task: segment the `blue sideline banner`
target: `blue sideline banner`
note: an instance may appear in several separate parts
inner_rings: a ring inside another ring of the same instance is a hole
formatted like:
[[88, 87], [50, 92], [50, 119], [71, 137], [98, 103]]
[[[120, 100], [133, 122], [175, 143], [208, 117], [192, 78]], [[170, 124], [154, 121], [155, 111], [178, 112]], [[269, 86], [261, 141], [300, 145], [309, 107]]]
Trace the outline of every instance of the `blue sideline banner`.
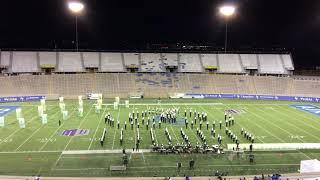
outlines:
[[43, 99], [45, 99], [45, 96], [17, 96], [15, 97], [0, 97], [0, 102], [17, 102], [32, 101], [37, 101]]
[[204, 94], [192, 93], [188, 93], [184, 95], [188, 97], [199, 98], [215, 98], [234, 99], [248, 99], [267, 100], [275, 100], [292, 101], [311, 102], [320, 102], [320, 98], [318, 97], [312, 97], [294, 96], [282, 96], [264, 95], [255, 95], [237, 94]]

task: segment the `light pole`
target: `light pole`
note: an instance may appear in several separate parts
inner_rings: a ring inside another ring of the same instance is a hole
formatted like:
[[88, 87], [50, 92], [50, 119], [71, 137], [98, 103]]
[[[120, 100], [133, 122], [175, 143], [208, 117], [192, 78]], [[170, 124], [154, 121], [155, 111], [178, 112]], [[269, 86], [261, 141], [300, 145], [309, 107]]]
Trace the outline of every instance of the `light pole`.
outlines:
[[231, 16], [234, 15], [236, 9], [235, 6], [229, 5], [223, 5], [225, 6], [221, 6], [219, 9], [220, 14], [222, 14], [225, 18], [225, 48], [224, 46], [225, 53], [225, 55], [227, 51], [228, 35], [228, 21]]
[[78, 15], [82, 12], [84, 8], [84, 4], [79, 1], [72, 1], [68, 2], [68, 7], [71, 12], [75, 15], [75, 31], [76, 36], [75, 34], [76, 38], [75, 36], [76, 42], [76, 51], [80, 50], [79, 49], [78, 42]]

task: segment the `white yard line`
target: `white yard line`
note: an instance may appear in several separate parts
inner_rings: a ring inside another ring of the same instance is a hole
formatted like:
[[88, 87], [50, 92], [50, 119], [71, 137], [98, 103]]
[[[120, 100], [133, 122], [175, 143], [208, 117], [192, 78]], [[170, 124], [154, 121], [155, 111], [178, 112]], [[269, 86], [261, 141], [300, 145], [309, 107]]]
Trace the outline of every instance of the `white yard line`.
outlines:
[[93, 136], [91, 138], [90, 144], [89, 144], [88, 149], [89, 151], [91, 147], [94, 139], [97, 133], [101, 123], [103, 121], [105, 112], [107, 110], [107, 106], [106, 106], [100, 118], [99, 124], [98, 125]]
[[[295, 128], [300, 130], [301, 131], [302, 131], [307, 134], [319, 140], [320, 140], [320, 138], [306, 131], [298, 126], [297, 126], [293, 123], [291, 123], [287, 121], [282, 121], [285, 122], [287, 124], [289, 124], [291, 126], [295, 127]], [[295, 119], [296, 119], [295, 116], [291, 116], [293, 117], [287, 115], [287, 114], [281, 112], [281, 111], [274, 110], [272, 111], [278, 112], [278, 113], [290, 118]], [[308, 124], [302, 121], [304, 125], [306, 125], [314, 129], [319, 131], [319, 129], [315, 128], [312, 126], [311, 126]], [[268, 115], [267, 112], [266, 114]], [[278, 118], [281, 119], [283, 118]]]
[[[179, 140], [176, 135], [175, 130], [174, 132], [172, 125], [173, 127], [172, 123], [168, 126], [170, 126], [170, 128], [174, 135], [177, 142], [178, 144], [179, 142]], [[161, 109], [162, 107], [162, 105], [160, 104]], [[175, 108], [175, 107], [173, 104], [172, 106]]]
[[[317, 118], [313, 118], [306, 116], [307, 114], [314, 115], [309, 113], [308, 113], [302, 110], [292, 107], [288, 108], [279, 106], [279, 108], [280, 108], [290, 113], [292, 112], [293, 113], [297, 115], [298, 116], [302, 117], [304, 119], [297, 118], [295, 119], [301, 120], [303, 123], [305, 118], [306, 119], [312, 120], [312, 122], [314, 122], [320, 125], [319, 117]], [[296, 110], [298, 110], [300, 112], [305, 112], [305, 113], [303, 116], [302, 114], [295, 111]], [[313, 126], [308, 124], [309, 126], [314, 128]], [[318, 116], [313, 116], [316, 117]], [[315, 129], [317, 129], [316, 127]]]
[[[235, 123], [241, 127], [246, 127], [243, 125], [238, 121]], [[260, 142], [265, 143], [263, 140], [258, 138], [257, 141], [262, 141]], [[210, 112], [212, 111], [209, 111], [207, 112], [213, 116], [214, 115]], [[204, 108], [200, 106], [204, 111], [205, 109]], [[220, 112], [218, 110], [214, 109], [215, 111]], [[221, 113], [222, 115], [224, 111], [222, 111]], [[229, 106], [226, 107], [231, 108]], [[242, 135], [241, 137], [243, 137]], [[225, 109], [225, 108], [224, 107], [224, 109]], [[239, 137], [240, 137], [240, 136], [239, 135]]]
[[[114, 147], [115, 139], [117, 131], [118, 129], [116, 128], [118, 127], [114, 128], [114, 134], [112, 146], [112, 150]], [[117, 121], [119, 121], [120, 111], [120, 107], [122, 106], [118, 106], [119, 110], [118, 111]]]
[[[265, 131], [269, 133], [267, 134], [273, 135], [271, 136], [275, 137], [282, 142], [284, 142], [283, 140], [276, 136], [271, 133], [270, 131], [266, 130], [266, 128], [261, 128]], [[253, 113], [255, 112], [248, 111], [248, 113], [251, 113], [257, 117], [263, 120], [264, 119], [263, 117], [258, 115], [259, 114]], [[273, 124], [274, 126], [279, 128], [287, 133], [291, 135], [294, 135], [289, 132], [280, 127], [277, 126]], [[308, 156], [304, 153], [300, 151], [297, 151], [300, 153], [307, 157], [307, 158], [312, 159], [312, 158]], [[298, 139], [303, 142], [305, 142], [301, 139]], [[266, 122], [269, 122], [267, 119]], [[253, 120], [252, 122], [254, 122]]]
[[[8, 139], [19, 131], [23, 129], [21, 128], [19, 128], [16, 130], [4, 139], [4, 141], [0, 142], [0, 145], [6, 140]], [[30, 123], [36, 119], [36, 117], [37, 117], [39, 116], [35, 116], [29, 121], [28, 121], [25, 123], [26, 125]], [[28, 113], [32, 111], [32, 108], [31, 111], [28, 112]]]
[[22, 143], [14, 150], [16, 152], [17, 151], [29, 140], [43, 127], [43, 125], [41, 126], [35, 131]]
[[[276, 136], [265, 128], [264, 128], [258, 124], [257, 124], [255, 120], [251, 120], [250, 118], [250, 122], [251, 122], [257, 126], [261, 129], [266, 132], [270, 135], [282, 142], [285, 143], [285, 141], [280, 138], [277, 136]], [[225, 106], [225, 107], [230, 108], [229, 106]], [[251, 113], [249, 110], [248, 113]]]
[[[202, 144], [202, 142], [195, 133], [191, 130], [188, 129], [190, 128], [186, 129], [186, 131], [191, 131], [193, 136], [195, 136], [198, 143], [201, 144]], [[187, 109], [189, 108], [185, 105]], [[190, 123], [188, 124], [190, 125]], [[191, 126], [189, 126], [189, 127], [190, 127]]]
[[[51, 134], [49, 138], [50, 139], [57, 134], [58, 130], [63, 127], [63, 124], [57, 128], [56, 131]], [[40, 148], [39, 151], [43, 151], [41, 150], [46, 146], [49, 141], [45, 142]], [[74, 109], [70, 115], [71, 117], [72, 115], [76, 110]], [[56, 115], [58, 115], [60, 111], [60, 110], [59, 108]]]
[[[92, 106], [82, 121], [79, 125], [78, 128], [82, 127], [81, 126], [85, 121], [90, 112], [91, 112], [92, 108]], [[54, 164], [51, 169], [54, 167], [56, 167], [62, 156], [62, 153], [61, 153], [57, 160]], [[70, 138], [70, 139], [64, 148], [63, 150], [64, 152], [72, 140], [74, 136]]]
[[[46, 125], [41, 125], [38, 129], [31, 134], [26, 140], [17, 147], [15, 151], [17, 151], [27, 142], [42, 128]], [[59, 111], [57, 111], [53, 116], [53, 117], [57, 117], [55, 116], [57, 115]]]
[[[280, 126], [277, 125], [271, 121], [268, 121], [265, 117], [253, 112], [254, 111], [250, 111], [250, 113], [254, 114], [257, 118], [258, 117], [265, 122], [272, 125], [273, 126], [277, 128], [282, 130], [282, 131], [287, 133], [288, 134], [292, 136], [293, 136], [295, 135], [290, 132], [284, 129]], [[258, 110], [272, 118], [270, 115], [268, 115], [269, 114], [263, 111], [258, 108], [254, 108]], [[298, 138], [301, 142], [305, 142], [303, 139], [299, 138]]]

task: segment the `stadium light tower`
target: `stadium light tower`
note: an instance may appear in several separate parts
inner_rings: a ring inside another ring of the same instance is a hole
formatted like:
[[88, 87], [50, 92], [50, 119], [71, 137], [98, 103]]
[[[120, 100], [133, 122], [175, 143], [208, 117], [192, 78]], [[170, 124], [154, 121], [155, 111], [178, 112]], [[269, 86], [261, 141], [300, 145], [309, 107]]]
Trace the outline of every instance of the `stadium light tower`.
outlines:
[[68, 7], [71, 12], [75, 15], [75, 24], [76, 38], [75, 36], [76, 40], [76, 51], [80, 50], [79, 49], [78, 42], [78, 15], [82, 12], [84, 8], [84, 4], [79, 1], [72, 1], [68, 2]]
[[231, 18], [234, 14], [236, 10], [236, 7], [232, 5], [224, 5], [219, 8], [219, 10], [220, 14], [224, 16], [225, 18], [225, 46], [224, 51], [225, 49], [225, 55], [227, 51], [228, 32], [228, 22], [229, 18]]

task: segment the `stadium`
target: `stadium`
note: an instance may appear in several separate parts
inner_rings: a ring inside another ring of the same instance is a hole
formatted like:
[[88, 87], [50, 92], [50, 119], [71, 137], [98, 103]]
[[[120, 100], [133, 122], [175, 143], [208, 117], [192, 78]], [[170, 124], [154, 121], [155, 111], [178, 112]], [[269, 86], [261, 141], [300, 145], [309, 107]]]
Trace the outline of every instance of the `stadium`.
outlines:
[[319, 134], [320, 130], [320, 76], [296, 75], [293, 55], [289, 52], [267, 51], [235, 52], [227, 51], [227, 43], [223, 51], [196, 49], [191, 50], [187, 47], [179, 50], [155, 49], [107, 51], [78, 49], [78, 35], [75, 49], [26, 50], [0, 49], [0, 179], [24, 179], [28, 178], [55, 179], [89, 179], [93, 178], [110, 179], [198, 179], [218, 178], [237, 179], [243, 177], [250, 179], [315, 179], [320, 176], [320, 138]]

